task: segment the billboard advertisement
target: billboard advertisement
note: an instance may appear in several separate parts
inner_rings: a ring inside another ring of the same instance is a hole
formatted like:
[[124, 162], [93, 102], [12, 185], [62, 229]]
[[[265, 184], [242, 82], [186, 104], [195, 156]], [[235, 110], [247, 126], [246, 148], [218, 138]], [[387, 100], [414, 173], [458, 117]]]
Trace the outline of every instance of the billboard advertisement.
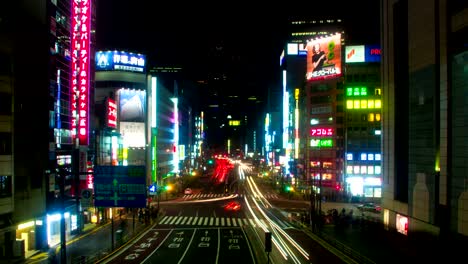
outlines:
[[145, 124], [140, 122], [120, 122], [119, 124], [120, 128], [120, 132], [122, 136], [124, 146], [133, 147], [145, 147]]
[[96, 71], [111, 71], [116, 70], [138, 72], [145, 73], [146, 59], [145, 55], [132, 53], [123, 51], [97, 51], [95, 58], [96, 68], [95, 66]]
[[374, 62], [380, 62], [381, 50], [380, 46], [378, 45], [355, 45], [353, 46], [346, 46], [345, 49], [345, 62], [348, 63], [354, 63], [367, 62], [365, 63]]
[[142, 90], [128, 89], [118, 89], [119, 107], [120, 112], [119, 116], [119, 120], [125, 122], [145, 122], [146, 112], [146, 91]]
[[328, 79], [338, 77], [342, 75], [341, 40], [341, 34], [337, 32], [337, 34], [329, 36], [313, 39], [307, 42], [307, 68], [306, 77], [308, 81], [314, 81]]
[[345, 49], [345, 55], [346, 53], [345, 61], [346, 63], [365, 62], [365, 49], [364, 45], [359, 45], [355, 46], [346, 46]]
[[380, 62], [381, 60], [381, 47], [378, 45], [366, 45], [365, 48], [365, 54], [366, 62]]

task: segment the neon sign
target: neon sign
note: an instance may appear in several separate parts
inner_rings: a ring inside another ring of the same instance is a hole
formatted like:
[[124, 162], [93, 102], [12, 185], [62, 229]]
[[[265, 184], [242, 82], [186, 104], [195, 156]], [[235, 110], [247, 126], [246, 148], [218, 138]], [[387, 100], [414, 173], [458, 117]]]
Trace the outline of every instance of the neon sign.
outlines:
[[107, 126], [112, 128], [116, 128], [117, 118], [117, 106], [114, 100], [110, 99], [108, 99], [107, 108]]
[[72, 100], [71, 104], [72, 110], [72, 134], [75, 138], [78, 136], [80, 146], [81, 145], [88, 145], [88, 123], [89, 101], [88, 97], [89, 91], [89, 83], [90, 69], [89, 65], [90, 61], [90, 43], [91, 21], [91, 5], [90, 0], [72, 0], [71, 43], [72, 56], [71, 63], [71, 96]]
[[312, 139], [310, 142], [310, 146], [313, 147], [333, 147], [333, 140], [331, 139]]
[[312, 128], [311, 131], [311, 136], [332, 136], [333, 134], [333, 129], [331, 128]]

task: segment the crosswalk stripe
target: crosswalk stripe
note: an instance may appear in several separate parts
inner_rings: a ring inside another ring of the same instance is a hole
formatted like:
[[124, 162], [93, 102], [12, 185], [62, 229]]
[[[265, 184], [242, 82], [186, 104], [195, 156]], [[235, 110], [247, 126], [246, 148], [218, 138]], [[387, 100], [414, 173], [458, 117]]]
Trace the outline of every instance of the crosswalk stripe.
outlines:
[[186, 224], [189, 225], [190, 225], [191, 220], [192, 222], [193, 217], [192, 216], [190, 217], [189, 218]]
[[164, 222], [170, 217], [168, 216], [164, 216], [162, 220], [161, 219], [160, 224], [164, 224]]
[[[197, 225], [202, 226], [200, 225], [209, 226], [217, 226], [240, 227], [249, 225], [256, 226], [255, 220], [250, 218], [226, 217], [216, 217], [210, 216], [212, 217], [184, 216], [164, 216], [159, 223], [161, 225], [191, 225], [193, 226]], [[282, 228], [290, 228], [290, 225], [283, 221], [278, 220], [277, 223]], [[266, 226], [264, 219], [260, 219], [261, 223]]]

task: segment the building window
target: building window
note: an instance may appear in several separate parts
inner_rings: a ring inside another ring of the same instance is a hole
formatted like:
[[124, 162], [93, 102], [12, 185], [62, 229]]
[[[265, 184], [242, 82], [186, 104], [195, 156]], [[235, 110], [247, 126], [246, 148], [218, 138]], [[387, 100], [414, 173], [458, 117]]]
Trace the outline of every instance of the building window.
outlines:
[[12, 153], [12, 137], [11, 133], [7, 132], [0, 132], [0, 155], [11, 155]]
[[381, 114], [377, 113], [375, 116], [375, 120], [377, 121], [381, 121]]
[[0, 176], [0, 197], [11, 197], [12, 195], [12, 177], [10, 176]]
[[367, 161], [367, 153], [361, 153], [361, 160], [365, 161], [366, 159]]

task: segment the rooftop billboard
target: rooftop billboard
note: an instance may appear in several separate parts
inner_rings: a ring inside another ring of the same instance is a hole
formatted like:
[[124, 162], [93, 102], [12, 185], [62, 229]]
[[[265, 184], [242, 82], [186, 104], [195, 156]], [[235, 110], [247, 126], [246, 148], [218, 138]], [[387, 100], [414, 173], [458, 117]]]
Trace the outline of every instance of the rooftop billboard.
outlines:
[[342, 75], [341, 40], [341, 33], [336, 33], [338, 34], [313, 39], [307, 42], [307, 68], [306, 77], [308, 81], [315, 81], [338, 77]]
[[380, 62], [381, 50], [380, 46], [378, 45], [356, 45], [352, 46], [346, 46], [345, 49], [345, 62], [347, 63], [376, 62]]
[[112, 71], [116, 70], [121, 71], [126, 71], [139, 72], [144, 73], [146, 70], [146, 56], [141, 54], [136, 54], [128, 52], [122, 51], [97, 51], [95, 58], [96, 68], [95, 66], [96, 71]]

